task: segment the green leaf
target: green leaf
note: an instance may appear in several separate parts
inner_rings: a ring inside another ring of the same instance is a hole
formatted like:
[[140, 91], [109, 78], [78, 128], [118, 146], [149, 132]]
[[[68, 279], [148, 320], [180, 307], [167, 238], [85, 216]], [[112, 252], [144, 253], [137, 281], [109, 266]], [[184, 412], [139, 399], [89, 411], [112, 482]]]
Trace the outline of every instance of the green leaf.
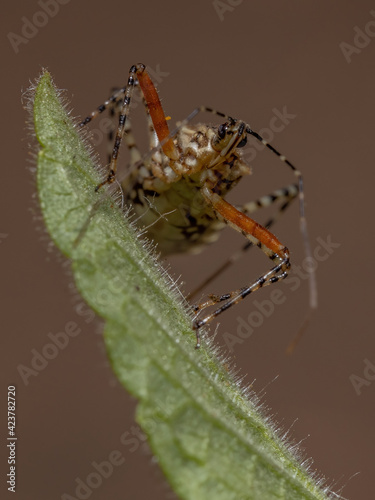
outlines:
[[329, 490], [321, 488], [298, 461], [267, 419], [263, 417], [255, 396], [241, 387], [216, 356], [214, 349], [207, 340], [200, 350], [195, 350], [195, 336], [184, 302], [154, 258], [141, 242], [121, 211], [109, 196], [93, 192], [100, 179], [93, 160], [62, 104], [49, 74], [45, 71], [33, 91], [33, 106], [36, 136], [40, 144], [38, 155], [37, 183], [41, 209], [50, 235], [62, 252], [71, 259], [77, 287], [87, 302], [105, 321], [105, 342], [113, 368], [121, 382], [139, 401], [136, 418], [148, 436], [151, 447], [167, 477], [180, 498], [197, 500], [211, 498], [216, 500], [245, 499], [327, 499]]

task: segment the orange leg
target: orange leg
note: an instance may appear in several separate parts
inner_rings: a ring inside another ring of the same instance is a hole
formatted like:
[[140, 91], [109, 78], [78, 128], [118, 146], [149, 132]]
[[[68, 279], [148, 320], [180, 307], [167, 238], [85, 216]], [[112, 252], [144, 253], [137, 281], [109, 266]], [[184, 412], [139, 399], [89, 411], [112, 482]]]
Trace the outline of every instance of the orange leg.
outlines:
[[[255, 201], [249, 202], [240, 207], [239, 210], [243, 213], [249, 215], [262, 208], [267, 207], [277, 202], [281, 202], [277, 212], [274, 216], [267, 220], [263, 226], [267, 229], [274, 225], [277, 220], [289, 206], [298, 194], [298, 185], [292, 184], [289, 186], [276, 190], [268, 195], [260, 197]], [[235, 263], [244, 255], [246, 251], [253, 247], [254, 245], [251, 241], [247, 241], [240, 250], [234, 253], [192, 291], [188, 294], [187, 299], [189, 300], [203, 290], [208, 285]], [[200, 304], [198, 308], [194, 308], [197, 310], [203, 309]]]
[[140, 69], [137, 69], [137, 77], [139, 85], [142, 90], [153, 124], [157, 136], [165, 155], [172, 160], [177, 160], [179, 157], [178, 153], [171, 137], [169, 137], [170, 133], [164, 112], [156, 89], [146, 70], [144, 65], [138, 65]]
[[214, 295], [209, 296], [209, 300], [195, 307], [195, 312], [198, 313], [204, 309], [219, 302], [226, 301], [225, 303], [210, 314], [200, 319], [195, 319], [193, 326], [196, 331], [197, 341], [196, 347], [199, 348], [200, 344], [200, 340], [199, 329], [203, 326], [211, 321], [227, 309], [236, 304], [255, 291], [263, 287], [276, 282], [286, 277], [290, 268], [289, 253], [288, 249], [269, 231], [258, 223], [237, 209], [218, 195], [213, 192], [206, 184], [202, 189], [202, 193], [207, 200], [228, 225], [240, 232], [253, 244], [257, 245], [276, 265], [250, 285], [244, 287], [240, 289], [220, 296]]
[[84, 126], [95, 118], [117, 100], [120, 94], [124, 94], [119, 116], [119, 120], [110, 161], [107, 179], [97, 186], [95, 190], [99, 190], [103, 185], [113, 183], [116, 176], [118, 157], [121, 144], [125, 133], [126, 121], [130, 113], [130, 105], [134, 86], [138, 84], [142, 91], [152, 120], [155, 131], [164, 153], [172, 162], [177, 160], [179, 155], [171, 137], [169, 129], [160, 100], [155, 87], [150, 78], [143, 64], [132, 65], [129, 71], [129, 75], [127, 85], [94, 111], [91, 115], [85, 118], [79, 125], [80, 127]]

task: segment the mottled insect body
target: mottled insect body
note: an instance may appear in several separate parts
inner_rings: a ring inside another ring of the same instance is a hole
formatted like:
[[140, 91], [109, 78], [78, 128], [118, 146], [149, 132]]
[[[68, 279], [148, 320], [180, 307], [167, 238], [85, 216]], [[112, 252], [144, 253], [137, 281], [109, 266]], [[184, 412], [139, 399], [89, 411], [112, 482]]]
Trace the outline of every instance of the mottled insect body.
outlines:
[[217, 142], [218, 128], [200, 124], [195, 126], [182, 126], [173, 141], [178, 155], [178, 160], [172, 161], [159, 151], [131, 172], [121, 183], [124, 194], [125, 205], [132, 207], [140, 224], [148, 228], [147, 234], [157, 245], [160, 252], [164, 255], [183, 252], [198, 252], [209, 243], [216, 241], [226, 223], [220, 218], [219, 220], [212, 206], [208, 204], [200, 189], [207, 183], [218, 195], [225, 196], [230, 189], [234, 187], [243, 176], [250, 174], [250, 167], [241, 159], [241, 151], [234, 147], [223, 156], [221, 154], [228, 144], [228, 140], [235, 132], [228, 127], [231, 133], [223, 133], [223, 139]]
[[[199, 329], [224, 311], [258, 289], [284, 279], [290, 268], [289, 251], [268, 229], [276, 218], [270, 219], [264, 227], [248, 216], [259, 209], [280, 201], [281, 213], [298, 194], [300, 202], [300, 218], [307, 256], [311, 256], [305, 220], [302, 175], [292, 164], [247, 124], [204, 106], [196, 108], [171, 134], [156, 90], [143, 64], [138, 64], [130, 68], [127, 85], [118, 91], [79, 124], [83, 127], [107, 108], [118, 117], [118, 128], [111, 135], [114, 140], [108, 168], [108, 176], [96, 189], [115, 181], [120, 147], [123, 140], [130, 151], [131, 167], [121, 183], [126, 207], [131, 205], [139, 225], [147, 229], [147, 236], [156, 242], [162, 255], [181, 252], [199, 252], [203, 247], [217, 239], [222, 228], [228, 225], [245, 236], [248, 241], [244, 249], [257, 245], [272, 262], [272, 268], [250, 284], [231, 292], [219, 295], [209, 295], [208, 300], [195, 306], [196, 318], [193, 324], [197, 337], [197, 347], [201, 346]], [[292, 184], [237, 208], [223, 198], [242, 178], [250, 173], [250, 166], [243, 160], [241, 149], [246, 143], [249, 134], [270, 150], [293, 171], [298, 180], [298, 185]], [[135, 87], [139, 87], [142, 93], [149, 127], [150, 152], [142, 157], [136, 145], [129, 119], [131, 97]], [[190, 120], [201, 112], [209, 112], [226, 120], [218, 126], [201, 124], [191, 125]], [[316, 290], [313, 274], [310, 284], [310, 306], [316, 307]], [[223, 303], [215, 310], [201, 319], [201, 311], [218, 303]]]

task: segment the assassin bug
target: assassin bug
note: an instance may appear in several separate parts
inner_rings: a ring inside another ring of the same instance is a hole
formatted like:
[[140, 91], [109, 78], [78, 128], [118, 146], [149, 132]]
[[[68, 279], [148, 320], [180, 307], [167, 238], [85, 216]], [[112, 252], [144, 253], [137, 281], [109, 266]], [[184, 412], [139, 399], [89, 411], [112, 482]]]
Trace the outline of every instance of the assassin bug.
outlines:
[[[125, 205], [131, 205], [141, 222], [148, 227], [148, 236], [156, 242], [162, 255], [180, 252], [196, 252], [217, 239], [222, 228], [228, 225], [242, 234], [248, 241], [245, 247], [258, 246], [272, 262], [272, 267], [253, 282], [237, 290], [220, 295], [209, 295], [208, 300], [193, 307], [196, 314], [193, 324], [197, 339], [196, 348], [200, 347], [200, 328], [256, 290], [284, 279], [288, 274], [290, 267], [289, 250], [267, 228], [273, 223], [272, 218], [264, 228], [249, 216], [253, 211], [280, 201], [282, 212], [298, 194], [300, 205], [300, 218], [306, 253], [310, 255], [304, 211], [304, 199], [302, 175], [290, 162], [246, 123], [204, 106], [197, 108], [170, 133], [166, 118], [155, 87], [144, 65], [138, 63], [130, 68], [127, 85], [115, 93], [80, 123], [80, 127], [85, 126], [105, 110], [109, 108], [114, 115], [118, 111], [118, 123], [108, 169], [108, 175], [96, 190], [115, 181], [120, 147], [123, 140], [130, 151], [132, 168], [121, 182]], [[250, 166], [243, 160], [242, 149], [246, 144], [248, 135], [252, 136], [270, 150], [294, 172], [298, 182], [238, 208], [227, 202], [224, 197], [244, 176], [250, 174]], [[129, 119], [130, 105], [134, 87], [140, 87], [148, 121], [151, 153], [142, 158], [133, 136]], [[191, 119], [201, 112], [207, 112], [221, 117], [223, 121], [220, 125], [190, 124]], [[315, 282], [312, 276], [310, 287], [310, 305], [315, 308], [316, 302]], [[220, 305], [211, 313], [201, 318], [201, 313], [206, 307]]]

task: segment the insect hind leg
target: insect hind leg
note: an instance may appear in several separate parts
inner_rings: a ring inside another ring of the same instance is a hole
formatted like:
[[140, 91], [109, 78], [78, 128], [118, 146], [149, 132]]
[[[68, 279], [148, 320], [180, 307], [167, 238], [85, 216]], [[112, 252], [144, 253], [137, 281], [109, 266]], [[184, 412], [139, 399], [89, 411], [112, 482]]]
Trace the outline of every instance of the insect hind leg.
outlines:
[[217, 194], [206, 184], [202, 189], [202, 194], [222, 219], [234, 229], [240, 232], [251, 242], [259, 247], [272, 261], [275, 265], [268, 271], [251, 284], [240, 289], [221, 296], [211, 296], [211, 302], [204, 306], [213, 305], [219, 302], [226, 300], [226, 302], [210, 314], [201, 319], [195, 319], [193, 326], [196, 332], [197, 342], [196, 347], [200, 347], [200, 336], [199, 332], [200, 328], [211, 321], [224, 311], [236, 304], [252, 293], [265, 286], [277, 282], [286, 277], [290, 268], [289, 253], [288, 249], [271, 233], [265, 228], [227, 202]]
[[[277, 203], [281, 203], [275, 215], [271, 216], [263, 225], [267, 230], [274, 225], [278, 219], [285, 211], [298, 194], [298, 187], [295, 183], [281, 189], [278, 189], [267, 195], [263, 196], [256, 200], [245, 204], [236, 208], [246, 215], [250, 215], [255, 212], [261, 209]], [[187, 298], [189, 300], [200, 292], [209, 284], [232, 265], [238, 261], [248, 250], [255, 245], [250, 241], [247, 241], [243, 247], [233, 254], [190, 293]], [[193, 310], [197, 312], [202, 310], [207, 307], [213, 304], [211, 299], [219, 297], [215, 295], [209, 295], [209, 300], [198, 305], [193, 305]], [[218, 301], [227, 300], [223, 298]]]

